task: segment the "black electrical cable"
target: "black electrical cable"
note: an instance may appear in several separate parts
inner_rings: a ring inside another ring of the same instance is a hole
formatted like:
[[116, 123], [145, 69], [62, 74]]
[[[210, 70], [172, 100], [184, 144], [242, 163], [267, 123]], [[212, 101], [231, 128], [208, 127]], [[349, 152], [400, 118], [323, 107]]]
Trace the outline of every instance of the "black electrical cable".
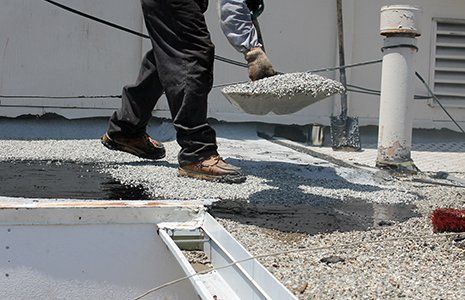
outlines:
[[343, 66], [334, 67], [324, 68], [311, 70], [305, 71], [309, 73], [314, 73], [330, 71], [338, 70], [343, 69], [351, 68], [355, 67], [368, 65], [373, 64], [381, 63], [382, 61], [382, 59], [378, 59], [380, 60], [374, 60], [363, 62], [345, 65]]
[[149, 39], [150, 37], [147, 35], [130, 29], [114, 23], [96, 17], [64, 5], [60, 3], [50, 0], [42, 0], [48, 3], [70, 12], [91, 20], [101, 23], [106, 25], [120, 30], [126, 32], [130, 33], [137, 36]]
[[[67, 11], [83, 17], [94, 21], [128, 33], [147, 39], [150, 39], [150, 36], [133, 30], [122, 26], [117, 24], [94, 16], [75, 9], [57, 2], [50, 0], [42, 0]], [[241, 62], [217, 55], [215, 55], [215, 59], [229, 64], [238, 66], [246, 68], [248, 67], [246, 63]]]
[[380, 91], [378, 90], [376, 90], [368, 88], [355, 85], [351, 84], [347, 84], [347, 87], [352, 88], [353, 88], [369, 92], [372, 92], [380, 94]]
[[380, 96], [380, 93], [371, 92], [367, 91], [363, 91], [354, 89], [347, 88], [346, 90], [347, 92], [351, 92], [363, 94], [378, 96]]
[[417, 72], [415, 72], [415, 74], [417, 77], [424, 85], [428, 91], [429, 93], [433, 98], [439, 105], [441, 108], [446, 114], [460, 130], [461, 132], [465, 134], [465, 131], [452, 116], [442, 104], [434, 93], [430, 87], [426, 82], [422, 76]]
[[431, 98], [433, 97], [429, 96], [416, 95], [415, 94], [414, 99], [419, 100], [424, 100], [433, 99]]
[[[147, 35], [108, 21], [91, 15], [75, 9], [52, 0], [43, 0], [43, 1], [67, 11], [83, 17], [117, 29], [143, 38], [149, 39], [150, 37]], [[11, 99], [25, 98], [38, 99], [73, 99], [80, 98], [78, 99], [93, 98], [121, 98], [121, 95], [99, 96], [43, 96], [35, 95], [27, 96], [5, 95], [0, 95], [0, 98]], [[310, 70], [306, 71], [309, 73], [314, 73], [338, 70], [373, 64], [382, 63], [381, 59], [375, 60], [346, 65]], [[215, 55], [215, 59], [229, 64], [245, 68], [248, 68], [248, 64], [217, 55]], [[242, 82], [215, 85], [213, 88], [217, 88], [239, 83], [244, 83], [248, 81], [244, 81]], [[349, 90], [355, 92], [359, 92], [361, 91]], [[279, 74], [284, 74], [281, 72], [276, 72]], [[354, 86], [352, 87], [356, 88], [358, 87]], [[364, 88], [360, 89], [364, 91]]]
[[[103, 24], [143, 38], [149, 39], [150, 37], [147, 35], [108, 21], [91, 15], [72, 8], [52, 0], [42, 0], [67, 11], [78, 15], [83, 17]], [[326, 68], [311, 70], [309, 70], [306, 72], [313, 73], [329, 71], [344, 69], [378, 63], [382, 62], [381, 58], [380, 60], [376, 60], [359, 63], [354, 64], [335, 67]], [[248, 64], [241, 62], [221, 56], [215, 54], [215, 59], [229, 64], [239, 66], [244, 68], [248, 68]], [[284, 73], [278, 72], [279, 75]]]
[[219, 61], [220, 61], [233, 65], [245, 68], [248, 68], [248, 65], [245, 63], [240, 62], [227, 58], [221, 56], [215, 55], [215, 59]]
[[[348, 91], [357, 93], [373, 95], [381, 95], [381, 92], [378, 90], [371, 89], [355, 85], [349, 84], [347, 85], [348, 89]], [[414, 95], [414, 99], [419, 100], [433, 99], [432, 98], [431, 96], [418, 95]]]
[[[0, 95], [0, 99], [95, 99], [116, 98], [121, 99], [123, 95], [93, 95], [85, 96], [87, 95], [71, 96], [55, 96], [33, 95]], [[214, 85], [212, 88], [214, 89], [236, 84], [245, 83], [244, 81], [240, 81], [242, 82], [227, 83]]]
[[0, 98], [7, 99], [23, 99], [21, 98], [28, 99], [92, 99], [113, 98], [120, 98], [123, 96], [119, 95], [93, 95], [87, 96], [83, 95], [77, 96], [53, 96], [33, 95], [0, 95]]
[[[62, 4], [51, 0], [42, 0], [48, 3], [70, 12], [89, 19], [103, 24], [123, 31], [144, 38], [148, 39], [151, 38], [147, 35], [130, 29], [114, 23], [96, 17], [85, 13]], [[379, 63], [383, 60], [373, 60], [375, 61], [370, 61], [349, 65], [334, 67], [310, 70], [306, 72], [315, 73], [320, 72], [337, 70], [366, 65], [370, 64]], [[241, 62], [221, 56], [215, 54], [215, 59], [232, 65], [239, 66], [244, 68], [248, 68], [248, 64]], [[278, 72], [278, 74], [283, 74], [282, 72]]]
[[[85, 13], [62, 4], [51, 0], [42, 0], [48, 3], [65, 10], [83, 17], [120, 30], [143, 38], [149, 39], [150, 37], [147, 35], [122, 26]], [[11, 99], [25, 98], [48, 99], [79, 99], [112, 98], [121, 98], [121, 95], [93, 96], [27, 96], [5, 95], [0, 95], [0, 98]], [[450, 114], [442, 104], [421, 75], [417, 72], [414, 72], [420, 81], [424, 84], [431, 96], [432, 97], [415, 95], [415, 99], [429, 99], [433, 98], [439, 105], [441, 108], [460, 130], [465, 135], [465, 131]], [[309, 73], [314, 73], [332, 71], [374, 64], [381, 63], [383, 59], [369, 61], [336, 67], [316, 69], [306, 71]], [[347, 85], [347, 91], [372, 95], [380, 95], [379, 91], [353, 85]], [[246, 68], [249, 66], [245, 63], [217, 55], [215, 55], [215, 59], [229, 64]], [[403, 47], [407, 46], [416, 48], [416, 46], [408, 45], [395, 45], [389, 47]], [[226, 86], [230, 84], [223, 84], [212, 87], [214, 88]], [[282, 74], [280, 71], [278, 74]]]

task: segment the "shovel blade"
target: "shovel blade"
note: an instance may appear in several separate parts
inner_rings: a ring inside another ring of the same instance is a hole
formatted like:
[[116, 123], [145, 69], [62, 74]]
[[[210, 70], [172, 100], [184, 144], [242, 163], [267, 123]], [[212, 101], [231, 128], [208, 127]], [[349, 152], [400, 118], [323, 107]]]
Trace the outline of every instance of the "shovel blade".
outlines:
[[332, 116], [331, 119], [331, 130], [332, 146], [333, 150], [338, 151], [361, 151], [361, 146], [359, 124], [358, 118], [354, 117], [340, 116]]

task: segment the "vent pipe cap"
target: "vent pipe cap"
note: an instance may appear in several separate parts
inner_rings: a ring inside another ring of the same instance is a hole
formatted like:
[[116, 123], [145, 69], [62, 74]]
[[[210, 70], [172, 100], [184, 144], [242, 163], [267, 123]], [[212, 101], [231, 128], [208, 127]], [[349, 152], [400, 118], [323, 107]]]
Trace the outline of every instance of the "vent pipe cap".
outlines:
[[406, 36], [421, 36], [420, 23], [420, 16], [422, 12], [420, 8], [407, 5], [389, 5], [381, 7], [380, 30], [380, 34], [384, 36], [397, 36], [401, 35]]

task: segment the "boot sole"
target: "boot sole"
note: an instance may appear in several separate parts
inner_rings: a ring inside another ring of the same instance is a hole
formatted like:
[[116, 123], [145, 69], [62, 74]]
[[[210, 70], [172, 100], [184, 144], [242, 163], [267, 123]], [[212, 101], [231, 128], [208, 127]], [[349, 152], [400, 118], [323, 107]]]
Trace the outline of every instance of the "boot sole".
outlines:
[[163, 158], [167, 155], [164, 153], [157, 155], [148, 155], [145, 153], [139, 150], [138, 149], [127, 145], [119, 144], [114, 141], [110, 139], [107, 141], [102, 138], [101, 142], [104, 146], [110, 150], [117, 151], [125, 152], [136, 156], [141, 158], [146, 159], [158, 160]]
[[215, 182], [233, 184], [238, 184], [243, 183], [246, 181], [246, 177], [242, 175], [224, 175], [222, 176], [203, 173], [191, 171], [187, 171], [181, 168], [178, 168], [178, 170], [179, 176], [184, 177], [188, 177], [196, 179]]

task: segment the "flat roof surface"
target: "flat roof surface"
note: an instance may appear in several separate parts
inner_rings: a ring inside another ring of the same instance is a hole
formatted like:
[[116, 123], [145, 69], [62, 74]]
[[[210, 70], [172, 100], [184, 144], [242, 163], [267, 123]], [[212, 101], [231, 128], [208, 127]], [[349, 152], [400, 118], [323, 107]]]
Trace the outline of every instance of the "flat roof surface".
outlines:
[[[27, 184], [30, 193], [41, 193], [63, 183], [63, 172], [78, 180], [99, 182], [87, 190], [95, 191], [105, 186], [105, 178], [96, 180], [97, 173], [109, 176], [122, 185], [143, 187], [145, 200], [159, 201], [167, 199], [208, 201], [208, 209], [233, 236], [255, 255], [298, 248], [309, 248], [361, 241], [382, 241], [421, 235], [430, 236], [432, 232], [429, 216], [432, 210], [439, 207], [464, 208], [464, 188], [450, 185], [450, 180], [435, 179], [429, 183], [419, 182], [412, 179], [432, 179], [428, 176], [437, 171], [449, 172], [458, 178], [465, 178], [463, 142], [461, 135], [438, 133], [442, 138], [429, 141], [427, 132], [415, 143], [413, 156], [418, 166], [426, 172], [413, 177], [395, 177], [372, 167], [373, 146], [358, 154], [335, 153], [326, 148], [311, 148], [348, 164], [343, 166], [331, 160], [322, 159], [257, 137], [257, 124], [217, 124], [219, 152], [230, 162], [241, 167], [248, 176], [246, 184], [230, 185], [177, 177], [177, 153], [179, 148], [174, 139], [174, 130], [169, 123], [153, 123], [149, 128], [150, 135], [163, 141], [167, 150], [167, 159], [157, 162], [139, 159], [127, 154], [107, 150], [97, 140], [106, 128], [106, 119], [91, 120], [0, 120], [0, 163], [4, 164], [11, 182], [19, 182], [11, 176], [29, 176], [41, 169], [45, 171], [33, 177], [43, 179], [39, 185]], [[440, 238], [431, 240], [404, 240], [322, 251], [313, 251], [266, 258], [260, 260], [276, 277], [300, 298], [316, 297], [324, 299], [356, 297], [379, 298], [465, 298], [464, 277], [463, 242], [453, 238]], [[110, 194], [104, 199], [118, 201], [121, 194]], [[366, 136], [365, 145], [373, 145], [374, 136]], [[6, 177], [2, 175], [0, 189], [5, 192]], [[27, 190], [16, 187], [8, 190], [18, 194]], [[14, 163], [23, 168], [16, 174]], [[79, 166], [79, 173], [72, 165]], [[47, 174], [55, 174], [48, 180]]]

